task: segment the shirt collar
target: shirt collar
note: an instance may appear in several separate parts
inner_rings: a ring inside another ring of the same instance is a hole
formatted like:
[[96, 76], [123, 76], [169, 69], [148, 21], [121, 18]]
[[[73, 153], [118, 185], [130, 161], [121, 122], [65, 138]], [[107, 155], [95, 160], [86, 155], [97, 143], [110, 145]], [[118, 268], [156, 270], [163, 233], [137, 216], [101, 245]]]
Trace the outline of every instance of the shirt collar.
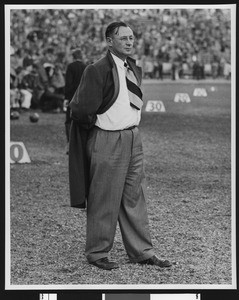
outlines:
[[127, 60], [124, 61], [115, 55], [111, 52], [110, 52], [117, 66], [122, 67], [120, 68], [124, 68], [124, 64], [126, 61]]

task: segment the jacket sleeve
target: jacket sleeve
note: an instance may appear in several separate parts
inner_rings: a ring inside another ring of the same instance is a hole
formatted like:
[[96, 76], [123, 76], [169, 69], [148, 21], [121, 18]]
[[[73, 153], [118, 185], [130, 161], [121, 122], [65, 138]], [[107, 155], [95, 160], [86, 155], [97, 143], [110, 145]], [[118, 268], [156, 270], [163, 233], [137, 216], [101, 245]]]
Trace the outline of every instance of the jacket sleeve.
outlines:
[[84, 128], [89, 129], [95, 124], [97, 111], [102, 103], [103, 99], [103, 83], [102, 76], [93, 64], [86, 67], [84, 72], [80, 83], [69, 105], [71, 110], [71, 118], [76, 121], [78, 121], [80, 125]]
[[85, 207], [85, 202], [88, 196], [89, 184], [89, 164], [86, 153], [86, 145], [88, 137], [88, 131], [81, 128], [76, 122], [72, 121], [70, 129], [69, 150], [69, 177], [70, 199], [70, 205], [73, 207]]

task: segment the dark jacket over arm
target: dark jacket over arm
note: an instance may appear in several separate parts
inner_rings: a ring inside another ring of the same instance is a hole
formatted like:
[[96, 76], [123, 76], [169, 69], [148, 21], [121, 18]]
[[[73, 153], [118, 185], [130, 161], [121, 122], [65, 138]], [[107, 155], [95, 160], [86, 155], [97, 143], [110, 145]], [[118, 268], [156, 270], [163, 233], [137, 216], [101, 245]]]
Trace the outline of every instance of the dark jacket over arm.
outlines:
[[78, 121], [81, 126], [87, 129], [93, 126], [96, 120], [96, 114], [99, 108], [102, 103], [103, 97], [103, 84], [102, 77], [99, 72], [94, 65], [89, 65], [85, 70], [82, 77], [81, 82], [76, 91], [70, 104], [71, 112], [71, 118], [76, 121]]
[[70, 104], [72, 122], [71, 123], [69, 145], [69, 172], [70, 194], [71, 207], [84, 207], [84, 204], [88, 195], [89, 182], [88, 175], [89, 167], [86, 152], [86, 145], [90, 128], [94, 125], [96, 118], [96, 112], [98, 109], [102, 100], [102, 80], [97, 71], [93, 65], [89, 65], [86, 69], [82, 76], [81, 83], [78, 87]]
[[[110, 108], [117, 98], [119, 91], [119, 80], [116, 66], [110, 53], [108, 52], [106, 56], [92, 65], [87, 66], [84, 72], [80, 83], [69, 105], [71, 110], [71, 116], [72, 120], [70, 133], [69, 148], [69, 170], [70, 190], [71, 206], [78, 207], [84, 203], [88, 195], [89, 183], [88, 173], [89, 171], [89, 166], [86, 153], [86, 145], [89, 133], [91, 129], [95, 124], [97, 118], [96, 114], [102, 114]], [[135, 73], [137, 79], [141, 80], [141, 74], [140, 72], [133, 62], [130, 63]]]

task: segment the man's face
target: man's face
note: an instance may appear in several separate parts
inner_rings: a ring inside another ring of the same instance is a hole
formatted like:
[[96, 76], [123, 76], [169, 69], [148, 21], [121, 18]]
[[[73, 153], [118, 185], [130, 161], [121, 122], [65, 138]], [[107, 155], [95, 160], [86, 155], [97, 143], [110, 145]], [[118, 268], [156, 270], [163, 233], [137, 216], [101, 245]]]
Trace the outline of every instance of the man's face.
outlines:
[[115, 30], [116, 33], [113, 34], [112, 37], [107, 39], [108, 44], [112, 52], [117, 56], [123, 60], [125, 60], [127, 56], [131, 54], [132, 52], [133, 47], [134, 39], [133, 31], [128, 27], [124, 27], [122, 26]]

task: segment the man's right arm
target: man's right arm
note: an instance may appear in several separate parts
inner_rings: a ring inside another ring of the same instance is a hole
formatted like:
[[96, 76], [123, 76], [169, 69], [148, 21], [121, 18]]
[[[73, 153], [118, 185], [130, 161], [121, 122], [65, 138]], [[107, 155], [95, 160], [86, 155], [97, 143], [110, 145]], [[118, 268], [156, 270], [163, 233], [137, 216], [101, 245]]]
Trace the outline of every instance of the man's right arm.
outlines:
[[72, 119], [77, 121], [85, 128], [91, 128], [95, 124], [97, 111], [102, 103], [103, 99], [103, 81], [102, 76], [99, 72], [94, 65], [88, 65], [83, 73], [81, 81], [69, 105], [71, 109], [71, 115]]

